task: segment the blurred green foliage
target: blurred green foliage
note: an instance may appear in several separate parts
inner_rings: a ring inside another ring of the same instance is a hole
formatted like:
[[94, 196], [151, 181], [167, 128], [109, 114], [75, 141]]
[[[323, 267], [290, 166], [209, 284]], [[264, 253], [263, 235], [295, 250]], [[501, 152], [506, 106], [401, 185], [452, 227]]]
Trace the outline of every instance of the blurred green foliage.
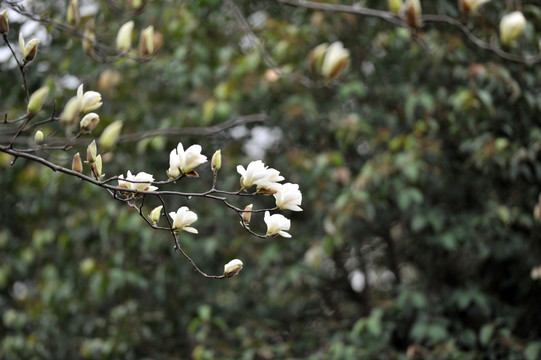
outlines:
[[[153, 60], [141, 64], [128, 59], [100, 64], [83, 53], [80, 40], [49, 25], [50, 43], [43, 44], [27, 75], [31, 92], [44, 84], [51, 85], [59, 109], [76, 91], [64, 81], [71, 75], [84, 82], [86, 90], [101, 91], [104, 100], [96, 135], [114, 120], [123, 120], [125, 135], [155, 129], [216, 125], [240, 115], [267, 112], [266, 122], [207, 137], [161, 137], [117, 146], [103, 168], [107, 176], [144, 170], [164, 180], [169, 150], [179, 142], [201, 144], [207, 157], [220, 147], [224, 158], [218, 186], [232, 190], [239, 188], [235, 167], [253, 160], [245, 148], [258, 128], [280, 129], [278, 140], [264, 152], [263, 160], [302, 188], [304, 212], [285, 214], [292, 219], [292, 239], [256, 240], [239, 226], [237, 215], [204, 199], [184, 200], [169, 206], [190, 205], [199, 215], [199, 235], [181, 237], [185, 249], [204, 271], [219, 274], [231, 258], [242, 258], [245, 267], [239, 276], [222, 281], [203, 280], [174, 249], [169, 236], [151, 230], [132, 208], [114, 200], [101, 189], [21, 159], [9, 166], [10, 158], [0, 153], [2, 200], [0, 208], [0, 358], [9, 359], [515, 359], [541, 359], [541, 284], [530, 278], [530, 270], [541, 263], [540, 224], [531, 216], [541, 189], [541, 89], [541, 68], [510, 62], [474, 46], [455, 27], [428, 23], [420, 35], [428, 51], [411, 37], [410, 31], [373, 18], [290, 7], [271, 1], [236, 1], [261, 43], [287, 76], [278, 79], [269, 69], [268, 60], [254, 47], [226, 1], [150, 1], [142, 11], [132, 11], [125, 1], [100, 1], [95, 17], [98, 42], [112, 46], [119, 26], [132, 18], [138, 30], [152, 24], [164, 40]], [[351, 67], [340, 79], [324, 84], [310, 73], [306, 56], [316, 44], [341, 40], [351, 53]], [[18, 72], [6, 62], [0, 64], [1, 111], [15, 118], [26, 108]], [[464, 20], [475, 35], [497, 45], [498, 18], [513, 9], [494, 1], [484, 6], [479, 15]], [[523, 36], [507, 50], [516, 54], [539, 53], [541, 9], [532, 2], [523, 2], [523, 12], [529, 21]], [[201, 167], [199, 180], [183, 179], [171, 189], [204, 191], [210, 187], [211, 171]], [[423, 5], [425, 12], [460, 17], [454, 0], [439, 0]], [[65, 9], [53, 1], [28, 4], [30, 11], [63, 20]], [[14, 44], [22, 22], [11, 20], [9, 38]], [[54, 162], [70, 167], [71, 153], [53, 155]], [[386, 2], [365, 0], [362, 6], [383, 9]], [[312, 78], [312, 86], [304, 86], [297, 77]], [[254, 227], [263, 222], [261, 214], [253, 216]], [[47, 104], [43, 117], [49, 116], [54, 104]], [[53, 129], [44, 127], [46, 139]]]

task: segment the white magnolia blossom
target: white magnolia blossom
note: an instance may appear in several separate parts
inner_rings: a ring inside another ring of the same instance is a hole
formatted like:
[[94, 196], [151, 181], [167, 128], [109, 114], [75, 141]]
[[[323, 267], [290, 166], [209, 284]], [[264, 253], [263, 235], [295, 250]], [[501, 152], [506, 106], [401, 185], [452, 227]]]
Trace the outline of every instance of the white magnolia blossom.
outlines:
[[500, 34], [501, 40], [504, 45], [508, 45], [520, 35], [524, 28], [526, 23], [526, 20], [523, 14], [519, 11], [515, 11], [502, 17], [500, 24]]
[[81, 112], [86, 113], [97, 109], [102, 106], [103, 103], [101, 102], [102, 98], [100, 93], [95, 91], [90, 91], [84, 92], [82, 83], [77, 90], [77, 97], [81, 103]]
[[190, 226], [191, 224], [195, 222], [198, 218], [197, 214], [190, 210], [185, 206], [178, 208], [177, 212], [170, 212], [169, 215], [173, 221], [173, 230], [177, 232], [184, 231], [197, 234], [198, 230]]
[[191, 172], [198, 166], [203, 163], [207, 162], [207, 157], [201, 154], [202, 149], [200, 145], [196, 144], [192, 145], [188, 148], [185, 151], [182, 143], [179, 142], [178, 146], [170, 152], [170, 166], [167, 172], [168, 176], [173, 179], [176, 178], [182, 174], [187, 174]]
[[270, 190], [274, 193], [276, 190], [274, 185], [280, 181], [284, 180], [284, 177], [280, 176], [278, 171], [272, 168], [268, 168], [260, 159], [256, 161], [253, 161], [248, 165], [246, 169], [241, 165], [237, 165], [237, 171], [241, 176], [240, 183], [243, 188], [249, 188], [254, 185], [257, 185], [258, 191], [263, 189]]
[[270, 211], [266, 211], [264, 216], [264, 220], [267, 226], [267, 231], [266, 236], [273, 236], [280, 235], [289, 239], [291, 235], [285, 231], [290, 229], [290, 220], [284, 216], [280, 214], [275, 214], [271, 216], [269, 212]]
[[25, 62], [31, 61], [35, 56], [37, 52], [37, 46], [40, 40], [36, 38], [32, 39], [27, 43], [25, 41], [24, 37], [21, 32], [20, 34], [19, 32], [19, 44], [22, 55], [22, 59], [23, 58]]
[[242, 268], [243, 266], [243, 262], [239, 259], [234, 259], [224, 265], [224, 275], [225, 277], [229, 277], [237, 275]]
[[156, 186], [152, 186], [151, 183], [154, 182], [154, 176], [145, 172], [140, 172], [135, 176], [128, 170], [126, 178], [121, 174], [118, 178], [118, 187], [134, 190], [143, 191], [154, 191], [158, 189]]
[[121, 26], [117, 34], [116, 41], [116, 48], [122, 52], [127, 52], [131, 49], [132, 39], [132, 33], [134, 26], [134, 22], [131, 20]]
[[274, 195], [276, 201], [276, 205], [279, 209], [286, 210], [299, 211], [303, 211], [300, 206], [302, 201], [302, 194], [300, 190], [298, 184], [287, 183], [285, 184], [281, 184], [277, 187], [277, 191]]
[[321, 71], [322, 75], [331, 79], [335, 78], [342, 73], [349, 64], [349, 59], [350, 55], [349, 50], [345, 49], [342, 42], [338, 41], [333, 43], [328, 47], [322, 64]]

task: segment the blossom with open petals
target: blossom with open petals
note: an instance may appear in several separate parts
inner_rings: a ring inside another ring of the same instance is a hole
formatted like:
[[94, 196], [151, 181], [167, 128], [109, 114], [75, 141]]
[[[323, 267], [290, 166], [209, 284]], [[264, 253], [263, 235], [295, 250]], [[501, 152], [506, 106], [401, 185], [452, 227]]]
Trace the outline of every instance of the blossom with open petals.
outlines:
[[169, 178], [173, 179], [177, 177], [181, 174], [188, 174], [192, 173], [195, 168], [201, 164], [207, 162], [207, 157], [201, 154], [202, 149], [200, 145], [196, 144], [192, 145], [185, 150], [183, 146], [179, 141], [178, 147], [170, 152], [170, 166], [167, 172]]
[[237, 165], [237, 171], [241, 176], [240, 182], [242, 187], [246, 189], [254, 185], [257, 185], [259, 191], [270, 190], [274, 193], [273, 185], [280, 181], [284, 180], [284, 177], [280, 176], [278, 171], [272, 168], [268, 168], [260, 159], [256, 161], [253, 161], [248, 165], [246, 169], [241, 165]]
[[198, 218], [197, 214], [190, 210], [185, 206], [178, 208], [177, 212], [170, 212], [169, 215], [173, 221], [173, 230], [177, 232], [184, 231], [197, 234], [198, 230], [190, 226], [191, 224], [195, 222]]
[[128, 170], [126, 178], [121, 174], [118, 178], [118, 187], [134, 190], [143, 191], [154, 191], [158, 189], [156, 186], [152, 186], [151, 183], [154, 182], [154, 176], [145, 172], [140, 172], [135, 176], [132, 175], [131, 171]]
[[77, 97], [81, 102], [81, 112], [86, 113], [97, 109], [102, 106], [103, 103], [101, 102], [102, 98], [100, 93], [95, 91], [90, 91], [84, 92], [82, 83], [77, 90]]
[[234, 259], [224, 265], [224, 276], [227, 277], [231, 277], [237, 275], [240, 271], [242, 269], [243, 265], [242, 261], [239, 259]]
[[21, 50], [22, 56], [23, 59], [25, 63], [29, 62], [34, 59], [34, 58], [37, 53], [37, 48], [39, 43], [39, 39], [36, 38], [32, 39], [27, 43], [25, 43], [25, 40], [22, 34], [23, 33], [19, 33], [19, 45]]
[[290, 239], [291, 235], [285, 231], [290, 229], [290, 220], [284, 216], [280, 214], [275, 214], [271, 216], [269, 212], [270, 211], [266, 211], [264, 216], [264, 220], [267, 226], [267, 231], [266, 235], [270, 237], [280, 235]]
[[290, 183], [282, 184], [276, 189], [278, 189], [274, 196], [276, 200], [276, 205], [278, 208], [283, 210], [302, 211], [302, 208], [298, 205], [301, 205], [302, 199], [302, 195], [299, 189], [299, 185]]

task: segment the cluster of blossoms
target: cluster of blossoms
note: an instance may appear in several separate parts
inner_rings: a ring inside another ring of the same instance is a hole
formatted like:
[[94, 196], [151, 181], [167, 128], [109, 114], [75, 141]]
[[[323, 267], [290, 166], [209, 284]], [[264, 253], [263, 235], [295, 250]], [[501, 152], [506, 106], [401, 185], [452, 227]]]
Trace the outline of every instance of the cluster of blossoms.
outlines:
[[[241, 188], [236, 194], [255, 186], [257, 191], [253, 194], [273, 195], [275, 202], [275, 208], [266, 210], [264, 214], [264, 221], [267, 227], [265, 237], [283, 236], [288, 238], [292, 236], [287, 232], [290, 228], [292, 222], [281, 214], [270, 214], [271, 210], [282, 210], [301, 211], [302, 195], [297, 184], [287, 183], [281, 183], [284, 179], [278, 170], [266, 166], [261, 160], [250, 162], [246, 168], [241, 165], [237, 165], [237, 172], [241, 175], [240, 180]], [[202, 149], [200, 145], [195, 144], [185, 149], [182, 143], [178, 144], [170, 153], [169, 160], [169, 167], [166, 172], [170, 182], [175, 181], [184, 176], [189, 177], [199, 177], [195, 169], [202, 164], [208, 161], [206, 156], [201, 154]], [[154, 176], [145, 172], [140, 172], [135, 176], [129, 170], [126, 176], [122, 175], [118, 176], [118, 187], [129, 191], [119, 191], [127, 199], [133, 199], [141, 196], [140, 191], [151, 192], [155, 191], [159, 188], [153, 185], [154, 181]], [[199, 232], [193, 225], [198, 219], [198, 215], [186, 206], [182, 206], [176, 211], [168, 212], [171, 222], [171, 230], [176, 233], [183, 231], [195, 234]], [[241, 260], [235, 259], [224, 266], [224, 277], [234, 276], [241, 270], [243, 265]], [[241, 225], [248, 228], [253, 210], [253, 204], [248, 204], [240, 213], [242, 218]], [[221, 166], [221, 153], [219, 149], [212, 155], [211, 166], [212, 171], [216, 175]], [[163, 206], [158, 206], [151, 211], [148, 218], [154, 226], [160, 221]]]

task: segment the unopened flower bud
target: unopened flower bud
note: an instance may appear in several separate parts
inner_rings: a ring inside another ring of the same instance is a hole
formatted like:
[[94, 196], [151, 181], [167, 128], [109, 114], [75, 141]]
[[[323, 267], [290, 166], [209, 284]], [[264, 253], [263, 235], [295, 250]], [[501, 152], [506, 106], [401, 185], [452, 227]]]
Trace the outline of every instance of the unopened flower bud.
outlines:
[[45, 86], [44, 86], [33, 93], [30, 97], [29, 102], [27, 108], [28, 113], [32, 114], [36, 114], [42, 107], [44, 97], [48, 94], [49, 90], [49, 87]]
[[388, 7], [391, 12], [397, 13], [401, 10], [402, 4], [402, 0], [388, 0]]
[[22, 34], [21, 32], [19, 35], [19, 43], [24, 63], [28, 63], [28, 62], [32, 61], [37, 53], [37, 48], [39, 43], [39, 39], [35, 38], [26, 43]]
[[409, 26], [416, 29], [422, 27], [421, 11], [422, 12], [420, 0], [406, 0], [405, 5], [405, 11], [406, 21]]
[[221, 159], [222, 161], [221, 155], [221, 151], [219, 148], [213, 155], [211, 161], [211, 167], [213, 172], [216, 173], [221, 167]]
[[117, 120], [107, 126], [103, 131], [99, 139], [99, 142], [102, 147], [106, 149], [110, 149], [114, 147], [122, 129], [123, 123], [121, 120]]
[[500, 24], [500, 35], [502, 44], [509, 45], [513, 41], [519, 37], [522, 32], [524, 28], [526, 23], [526, 19], [520, 11], [515, 11], [502, 17]]
[[163, 205], [162, 205], [155, 208], [150, 212], [149, 217], [153, 224], [156, 224], [159, 220], [161, 216], [161, 212], [163, 208]]
[[80, 112], [81, 104], [81, 100], [76, 97], [72, 97], [65, 106], [60, 116], [60, 122], [65, 126], [72, 125], [75, 121]]
[[492, 0], [459, 0], [459, 8], [462, 14], [466, 15], [467, 16], [471, 14], [473, 14], [483, 5]]
[[80, 15], [79, 11], [78, 0], [71, 0], [68, 5], [66, 15], [66, 19], [68, 24], [73, 25], [78, 25], [80, 22]]
[[327, 50], [321, 67], [321, 71], [322, 75], [329, 79], [334, 79], [341, 75], [344, 70], [349, 66], [349, 61], [350, 55], [349, 50], [345, 49], [340, 41], [332, 43]]
[[95, 25], [94, 21], [91, 19], [86, 22], [85, 29], [83, 36], [83, 42], [82, 40], [83, 50], [86, 52], [92, 54], [94, 53], [94, 43], [96, 42], [95, 29]]
[[228, 263], [224, 265], [224, 277], [231, 277], [237, 275], [243, 267], [243, 265], [242, 261], [238, 259], [233, 259], [235, 260], [232, 260]]
[[99, 180], [102, 176], [102, 161], [101, 154], [98, 154], [96, 158], [94, 163], [92, 165], [93, 173], [96, 179]]
[[90, 132], [91, 131], [98, 125], [99, 121], [99, 116], [95, 113], [88, 113], [88, 114], [84, 116], [80, 123], [80, 126], [81, 130]]
[[132, 39], [132, 33], [134, 25], [134, 21], [129, 21], [121, 26], [117, 34], [116, 41], [116, 47], [120, 52], [125, 53], [129, 51], [131, 47]]
[[83, 171], [83, 167], [81, 158], [79, 152], [77, 152], [74, 156], [72, 162], [72, 170], [77, 172], [80, 173]]
[[4, 35], [8, 33], [9, 29], [9, 21], [8, 16], [7, 9], [5, 9], [0, 12], [0, 34]]
[[44, 135], [42, 131], [43, 130], [39, 130], [35, 132], [34, 140], [37, 145], [41, 145], [42, 144], [44, 139]]
[[147, 57], [153, 54], [154, 50], [154, 29], [152, 25], [151, 25], [146, 28], [142, 30], [140, 34], [139, 51], [139, 55], [142, 57]]
[[245, 212], [242, 212], [241, 217], [242, 215], [242, 219], [243, 225], [246, 225], [250, 223], [252, 213], [251, 211], [253, 207], [253, 204], [250, 204], [245, 207]]
[[96, 161], [97, 153], [97, 148], [96, 141], [94, 140], [88, 145], [87, 150], [87, 162], [91, 164], [92, 164]]

